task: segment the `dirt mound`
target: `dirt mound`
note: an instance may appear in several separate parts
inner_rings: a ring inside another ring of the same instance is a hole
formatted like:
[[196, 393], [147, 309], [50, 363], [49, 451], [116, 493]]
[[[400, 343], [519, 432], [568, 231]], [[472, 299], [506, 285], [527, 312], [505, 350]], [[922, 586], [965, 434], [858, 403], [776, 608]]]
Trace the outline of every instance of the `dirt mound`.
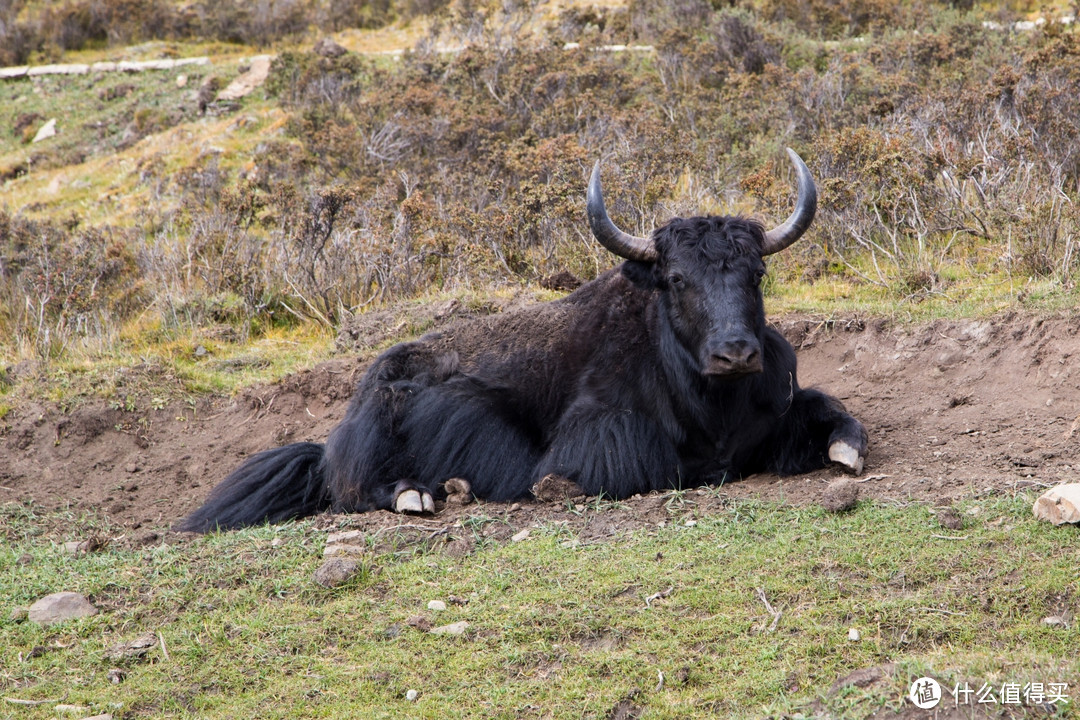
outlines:
[[[1077, 448], [1080, 443], [1080, 375], [1072, 358], [1080, 352], [1077, 315], [1035, 316], [1010, 313], [986, 320], [951, 320], [898, 328], [881, 319], [784, 318], [775, 323], [799, 350], [801, 383], [820, 387], [838, 396], [867, 427], [872, 447], [860, 485], [863, 497], [948, 504], [955, 498], [1076, 479]], [[213, 399], [193, 408], [182, 403], [140, 415], [92, 403], [67, 414], [45, 404], [14, 409], [0, 431], [0, 502], [30, 503], [41, 508], [104, 512], [113, 522], [131, 528], [163, 529], [198, 506], [219, 480], [251, 453], [291, 441], [322, 441], [342, 416], [363, 367], [361, 361], [343, 357], [269, 386], [252, 388], [232, 398]], [[758, 497], [800, 504], [817, 502], [836, 472], [826, 470], [785, 479], [763, 474], [725, 485], [715, 499]], [[653, 497], [628, 502], [629, 514], [649, 515]], [[529, 513], [562, 512], [566, 504], [526, 504]], [[456, 307], [443, 315], [450, 320], [460, 315]]]

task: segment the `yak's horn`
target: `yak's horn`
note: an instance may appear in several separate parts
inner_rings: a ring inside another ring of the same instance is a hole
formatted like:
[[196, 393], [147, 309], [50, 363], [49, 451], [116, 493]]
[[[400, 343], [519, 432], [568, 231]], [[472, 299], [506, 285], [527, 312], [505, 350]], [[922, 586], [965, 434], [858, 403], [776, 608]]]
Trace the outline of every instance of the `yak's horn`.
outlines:
[[767, 232], [761, 255], [769, 255], [783, 250], [798, 240], [810, 225], [816, 213], [817, 193], [814, 181], [804, 162], [794, 150], [788, 147], [787, 152], [797, 172], [798, 197], [795, 209], [783, 224]]
[[600, 164], [599, 159], [594, 165], [587, 191], [587, 209], [590, 226], [595, 237], [604, 247], [617, 255], [626, 259], [644, 262], [654, 262], [658, 255], [653, 243], [650, 239], [633, 236], [618, 229], [608, 215], [603, 200], [600, 181]]

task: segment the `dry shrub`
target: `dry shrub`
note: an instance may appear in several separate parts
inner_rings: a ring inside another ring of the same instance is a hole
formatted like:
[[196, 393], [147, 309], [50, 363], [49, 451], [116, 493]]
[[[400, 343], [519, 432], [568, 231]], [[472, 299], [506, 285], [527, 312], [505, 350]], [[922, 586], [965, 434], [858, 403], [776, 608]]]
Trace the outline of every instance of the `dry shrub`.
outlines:
[[[228, 177], [210, 155], [157, 184], [157, 192], [180, 200], [180, 211], [152, 220], [137, 252], [144, 277], [175, 324], [225, 317], [251, 326], [296, 317], [332, 324], [359, 307], [440, 288], [530, 282], [564, 271], [587, 279], [616, 261], [592, 240], [584, 216], [584, 186], [593, 162], [601, 157], [609, 209], [619, 226], [640, 235], [676, 214], [738, 209], [777, 221], [789, 210], [794, 189], [783, 147], [798, 148], [820, 182], [819, 218], [803, 241], [776, 260], [775, 265], [808, 282], [831, 272], [885, 286], [902, 297], [936, 293], [948, 279], [947, 265], [1050, 275], [1071, 283], [1080, 228], [1080, 35], [1055, 26], [1027, 35], [986, 30], [977, 17], [933, 2], [874, 3], [822, 0], [807, 4], [770, 0], [720, 8], [695, 0], [666, 3], [638, 0], [615, 22], [589, 10], [551, 26], [557, 39], [578, 32], [583, 46], [573, 52], [523, 32], [523, 12], [459, 0], [448, 7], [449, 35], [473, 40], [460, 54], [431, 53], [432, 37], [395, 63], [375, 63], [348, 53], [333, 59], [310, 53], [280, 53], [266, 88], [292, 114], [287, 136], [265, 142], [240, 177]], [[656, 44], [656, 55], [600, 51], [617, 25], [628, 39]], [[820, 39], [877, 32], [865, 42], [820, 43]], [[286, 31], [266, 18], [265, 36]], [[287, 19], [295, 3], [272, 6]], [[227, 12], [223, 6], [203, 4], [201, 13]], [[153, 128], [158, 118], [148, 114], [140, 123]]]
[[0, 65], [25, 64], [35, 52], [51, 49], [55, 51], [77, 50], [92, 46], [117, 46], [153, 39], [184, 39], [207, 38], [263, 47], [282, 40], [296, 40], [314, 27], [324, 31], [337, 31], [348, 27], [377, 28], [392, 22], [442, 12], [447, 0], [375, 0], [371, 2], [356, 2], [351, 0], [205, 0], [182, 4], [161, 0], [66, 0], [62, 3], [39, 3], [21, 15], [26, 3], [20, 0], [5, 0], [0, 5]]
[[66, 227], [14, 218], [0, 211], [0, 308], [0, 326], [15, 345], [30, 345], [43, 358], [55, 357], [76, 340], [107, 336], [116, 329], [118, 319], [126, 318], [145, 302], [144, 287], [132, 248], [134, 243], [128, 232], [93, 228], [80, 231], [73, 224]]

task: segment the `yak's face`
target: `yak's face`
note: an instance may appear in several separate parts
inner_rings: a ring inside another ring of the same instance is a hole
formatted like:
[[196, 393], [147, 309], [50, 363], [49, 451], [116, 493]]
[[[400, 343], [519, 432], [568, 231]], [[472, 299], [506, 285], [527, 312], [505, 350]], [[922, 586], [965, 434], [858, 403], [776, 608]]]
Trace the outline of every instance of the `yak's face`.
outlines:
[[702, 375], [719, 378], [734, 378], [763, 371], [762, 344], [765, 322], [761, 283], [766, 271], [760, 250], [764, 232], [760, 224], [740, 218], [709, 217], [673, 220], [655, 232], [653, 239], [659, 256], [653, 268], [653, 278], [663, 298], [662, 304], [676, 337], [697, 362]]
[[763, 371], [764, 310], [760, 284], [765, 272], [762, 257], [786, 249], [807, 230], [816, 212], [817, 192], [811, 174], [799, 156], [789, 148], [787, 152], [798, 178], [798, 197], [794, 211], [782, 224], [766, 232], [760, 224], [742, 218], [722, 217], [699, 217], [673, 220], [653, 233], [652, 238], [636, 237], [618, 229], [606, 212], [599, 178], [600, 162], [595, 163], [586, 194], [589, 224], [596, 239], [612, 252], [630, 261], [624, 268], [637, 277], [643, 267], [651, 270], [649, 281], [660, 291], [662, 312], [681, 345], [695, 359], [701, 374], [707, 377], [733, 378]]

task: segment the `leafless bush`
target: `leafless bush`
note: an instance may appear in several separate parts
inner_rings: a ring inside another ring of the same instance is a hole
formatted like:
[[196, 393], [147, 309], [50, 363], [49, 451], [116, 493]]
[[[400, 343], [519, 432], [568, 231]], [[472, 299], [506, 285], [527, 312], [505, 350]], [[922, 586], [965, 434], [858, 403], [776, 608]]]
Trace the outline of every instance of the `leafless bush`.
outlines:
[[128, 316], [142, 300], [142, 282], [138, 274], [130, 236], [124, 233], [92, 228], [77, 232], [54, 225], [29, 222], [0, 213], [0, 248], [4, 249], [0, 263], [0, 292], [5, 310], [0, 312], [0, 326], [10, 340], [32, 347], [41, 358], [48, 359], [63, 353], [72, 343], [94, 340], [110, 335], [117, 327], [116, 319]]

